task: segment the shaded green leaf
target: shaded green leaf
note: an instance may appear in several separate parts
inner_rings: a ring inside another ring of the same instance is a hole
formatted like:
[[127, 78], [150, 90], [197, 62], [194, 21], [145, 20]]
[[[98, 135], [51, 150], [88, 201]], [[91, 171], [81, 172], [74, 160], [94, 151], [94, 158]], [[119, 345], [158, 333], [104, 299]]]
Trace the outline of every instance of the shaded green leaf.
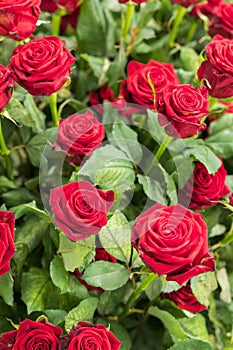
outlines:
[[12, 306], [13, 306], [14, 297], [13, 292], [13, 281], [9, 273], [5, 274], [0, 277], [0, 295], [3, 299], [6, 304]]
[[70, 281], [69, 276], [66, 270], [65, 269], [63, 261], [59, 256], [57, 256], [51, 261], [50, 268], [50, 275], [53, 282], [61, 291], [62, 294], [69, 292], [70, 292]]

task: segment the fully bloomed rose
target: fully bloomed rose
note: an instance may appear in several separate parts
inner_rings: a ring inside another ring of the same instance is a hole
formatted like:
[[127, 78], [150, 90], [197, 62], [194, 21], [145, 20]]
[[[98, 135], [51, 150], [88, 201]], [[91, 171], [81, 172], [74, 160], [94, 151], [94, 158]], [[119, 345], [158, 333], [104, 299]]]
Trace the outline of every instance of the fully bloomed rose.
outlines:
[[122, 343], [115, 336], [112, 332], [108, 330], [101, 324], [91, 324], [87, 322], [79, 322], [76, 326], [72, 328], [69, 334], [63, 337], [62, 343], [61, 350], [104, 350], [118, 350]]
[[226, 39], [219, 35], [216, 35], [210, 43], [206, 45], [205, 50], [206, 52], [207, 60], [202, 63], [197, 73], [199, 81], [203, 79], [208, 89], [210, 95], [214, 97], [221, 98], [233, 97], [233, 40]]
[[159, 98], [164, 88], [169, 84], [179, 84], [179, 80], [175, 73], [173, 65], [156, 61], [152, 59], [149, 63], [145, 64], [134, 61], [131, 61], [128, 66], [128, 78], [124, 80], [121, 85], [121, 91], [120, 95], [124, 97], [127, 102], [138, 104], [152, 109], [154, 108], [154, 94], [151, 87], [150, 82], [151, 81], [153, 85], [156, 92], [156, 98]]
[[13, 349], [14, 344], [16, 339], [17, 331], [18, 330], [12, 330], [14, 331], [7, 332], [2, 334], [0, 340], [0, 350], [9, 350]]
[[132, 242], [142, 260], [150, 270], [159, 275], [167, 275], [167, 280], [175, 281], [181, 285], [196, 275], [206, 272], [214, 270], [214, 260], [208, 252], [208, 234], [207, 227], [203, 218], [200, 214], [192, 212], [179, 204], [167, 207], [161, 204], [157, 203], [142, 214], [136, 219], [136, 223], [133, 225]]
[[41, 10], [44, 11], [52, 13], [56, 12], [59, 9], [64, 9], [68, 15], [69, 14], [71, 13], [77, 8], [78, 2], [78, 0], [42, 0], [41, 3]]
[[199, 17], [203, 14], [208, 17], [210, 18], [213, 12], [214, 8], [218, 6], [222, 1], [223, 0], [208, 0], [203, 3], [202, 2], [193, 7], [192, 11], [191, 12], [192, 15], [198, 18]]
[[201, 119], [209, 114], [209, 109], [208, 92], [206, 88], [207, 87], [195, 88], [190, 84], [182, 84], [178, 85], [170, 85], [164, 88], [163, 92], [157, 104], [157, 109], [159, 112], [159, 122], [161, 126], [165, 126], [166, 132], [170, 135], [177, 138], [184, 138], [196, 135], [200, 131], [205, 129], [206, 125], [201, 123]]
[[187, 199], [187, 197], [190, 201], [189, 207], [192, 209], [201, 210], [201, 209], [215, 205], [221, 198], [227, 195], [230, 191], [229, 187], [225, 184], [227, 173], [224, 167], [223, 161], [221, 159], [221, 165], [215, 174], [209, 174], [205, 166], [200, 162], [196, 162], [192, 178], [188, 181], [184, 187], [179, 193], [180, 198], [182, 203], [184, 198]]
[[13, 212], [1, 211], [0, 212], [0, 238], [1, 236], [0, 243], [0, 276], [4, 274], [10, 270], [10, 263], [9, 263], [15, 252], [14, 238], [14, 234], [15, 216]]
[[40, 15], [40, 6], [41, 0], [0, 0], [0, 35], [7, 36], [15, 40], [23, 40], [31, 36], [35, 29], [37, 21]]
[[194, 295], [191, 288], [189, 284], [187, 284], [179, 289], [179, 290], [168, 293], [163, 293], [163, 297], [168, 298], [174, 302], [179, 308], [190, 311], [191, 312], [200, 312], [206, 309], [205, 305], [200, 304]]
[[15, 341], [13, 348], [15, 350], [60, 350], [60, 338], [62, 334], [62, 330], [60, 327], [52, 325], [52, 324], [43, 320], [39, 322], [33, 321], [29, 319], [25, 319], [24, 321], [20, 322]]
[[0, 111], [5, 107], [11, 98], [13, 90], [13, 80], [9, 68], [2, 65], [0, 65]]
[[208, 33], [213, 37], [218, 34], [224, 37], [224, 38], [233, 39], [233, 4], [229, 3], [221, 2], [218, 6], [214, 7], [214, 8], [210, 17], [210, 21], [209, 26]]
[[70, 66], [76, 60], [65, 46], [65, 42], [56, 36], [47, 36], [33, 40], [27, 44], [18, 46], [14, 49], [10, 63], [10, 66], [14, 80], [31, 94], [34, 95], [45, 95], [47, 96], [61, 89], [64, 84], [70, 79]]
[[92, 184], [86, 181], [80, 181], [78, 182], [74, 182], [52, 189], [50, 196], [50, 203], [54, 216], [55, 224], [73, 241], [81, 240], [99, 232], [101, 228], [107, 224], [107, 213], [110, 209], [114, 200], [114, 192], [110, 190], [106, 192], [95, 188]]

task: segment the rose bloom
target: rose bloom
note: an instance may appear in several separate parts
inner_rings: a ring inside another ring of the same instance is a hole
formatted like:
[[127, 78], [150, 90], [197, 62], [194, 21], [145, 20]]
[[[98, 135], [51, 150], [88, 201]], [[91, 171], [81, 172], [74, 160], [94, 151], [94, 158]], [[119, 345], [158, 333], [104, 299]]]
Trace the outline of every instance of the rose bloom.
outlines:
[[62, 16], [60, 28], [60, 31], [63, 35], [66, 32], [69, 27], [76, 29], [78, 20], [78, 18], [80, 11], [81, 7], [79, 5], [75, 10], [68, 14], [64, 16]]
[[107, 224], [107, 213], [112, 206], [114, 199], [114, 192], [110, 190], [106, 192], [95, 188], [92, 184], [86, 181], [80, 181], [78, 182], [74, 182], [52, 189], [50, 195], [50, 203], [54, 217], [55, 224], [73, 241], [81, 240], [99, 232], [101, 228]]
[[206, 45], [205, 49], [207, 58], [207, 60], [202, 63], [197, 73], [199, 80], [204, 80], [205, 84], [208, 89], [209, 93], [212, 97], [222, 98], [233, 97], [233, 40], [226, 39], [219, 35], [216, 35], [210, 43]]
[[98, 89], [89, 93], [89, 97], [90, 101], [89, 100], [89, 105], [92, 106], [96, 105], [101, 104], [106, 100], [110, 102], [114, 102], [115, 101], [113, 89], [109, 88], [107, 84], [106, 84], [104, 85]]
[[13, 90], [13, 80], [9, 68], [2, 65], [0, 65], [0, 111], [5, 107], [11, 98]]
[[199, 3], [203, 0], [172, 0], [172, 3], [175, 4], [179, 4], [184, 7], [188, 8], [188, 7]]
[[224, 37], [224, 38], [233, 39], [233, 4], [229, 3], [221, 2], [218, 6], [214, 7], [214, 8], [210, 17], [210, 21], [208, 31], [209, 35], [213, 37], [218, 34]]
[[40, 15], [40, 7], [41, 0], [0, 0], [0, 35], [4, 36], [8, 36], [14, 40], [23, 40], [31, 36], [35, 29], [37, 21]]
[[62, 9], [66, 10], [66, 13], [69, 14], [73, 12], [76, 8], [78, 4], [78, 0], [42, 0], [41, 3], [41, 10], [44, 11], [52, 13], [56, 12], [58, 9]]
[[200, 304], [194, 295], [191, 288], [189, 284], [187, 284], [179, 289], [179, 290], [168, 293], [164, 293], [161, 295], [165, 298], [168, 298], [174, 302], [179, 308], [195, 313], [200, 312], [206, 309], [205, 305]]
[[198, 18], [202, 14], [210, 18], [212, 14], [215, 7], [219, 5], [222, 1], [223, 0], [208, 0], [203, 3], [197, 5], [193, 7], [192, 11], [191, 12], [192, 15]]
[[43, 320], [39, 322], [33, 321], [29, 319], [26, 319], [22, 322], [20, 322], [15, 341], [13, 348], [15, 350], [60, 350], [60, 338], [62, 334], [62, 330], [60, 327], [52, 325], [52, 324]]
[[104, 125], [93, 115], [92, 111], [88, 110], [88, 111], [82, 114], [77, 113], [70, 116], [62, 120], [60, 120], [58, 130], [57, 141], [56, 139], [55, 147], [70, 154], [77, 155], [90, 155], [101, 143], [105, 136], [105, 132]]
[[10, 270], [10, 263], [9, 263], [15, 252], [14, 238], [14, 234], [15, 216], [13, 212], [1, 211], [0, 212], [0, 234], [1, 238], [0, 243], [0, 276], [1, 276]]
[[131, 61], [128, 65], [128, 78], [124, 80], [121, 85], [121, 90], [120, 95], [123, 96], [126, 101], [144, 106], [147, 108], [154, 108], [154, 95], [148, 79], [152, 80], [156, 93], [156, 98], [159, 98], [165, 86], [169, 84], [179, 84], [179, 80], [175, 72], [172, 64], [163, 63], [152, 60], [145, 64], [134, 61]]
[[232, 207], [233, 205], [233, 192], [232, 192], [229, 198], [229, 202]]
[[66, 82], [69, 81], [71, 64], [76, 60], [65, 46], [65, 42], [56, 36], [48, 36], [33, 40], [27, 44], [18, 46], [14, 49], [10, 63], [10, 66], [14, 80], [31, 94], [34, 95], [45, 95], [47, 96], [61, 89]]
[[209, 114], [209, 109], [208, 92], [206, 88], [207, 87], [195, 88], [190, 84], [182, 84], [178, 85], [170, 85], [165, 87], [161, 96], [157, 103], [157, 109], [159, 113], [159, 123], [161, 126], [165, 126], [166, 132], [170, 135], [177, 138], [186, 138], [195, 135], [200, 131], [205, 129], [206, 125], [200, 123], [201, 119]]
[[8, 350], [13, 349], [14, 344], [16, 339], [17, 331], [18, 330], [12, 330], [14, 331], [5, 332], [7, 333], [2, 333], [0, 340], [0, 350]]
[[226, 184], [225, 184], [227, 173], [224, 167], [223, 161], [221, 160], [222, 164], [215, 174], [209, 174], [205, 166], [200, 162], [196, 162], [192, 178], [187, 182], [183, 189], [179, 191], [179, 196], [182, 203], [187, 197], [190, 201], [189, 207], [192, 209], [201, 210], [201, 209], [215, 205], [220, 199], [228, 194], [230, 190]]
[[137, 218], [132, 230], [132, 243], [138, 252], [142, 260], [149, 269], [160, 276], [166, 275], [167, 280], [175, 281], [181, 285], [196, 275], [206, 272], [214, 270], [214, 260], [208, 252], [208, 232], [207, 227], [203, 218], [200, 214], [192, 212], [179, 204], [167, 207], [161, 204], [157, 203], [142, 214]]
[[101, 324], [91, 324], [87, 322], [79, 322], [76, 326], [72, 328], [69, 334], [64, 336], [62, 340], [61, 346], [61, 350], [67, 349], [68, 350], [75, 350], [79, 349], [86, 350], [96, 349], [101, 350], [118, 350], [122, 343], [115, 336], [112, 332], [108, 330]]

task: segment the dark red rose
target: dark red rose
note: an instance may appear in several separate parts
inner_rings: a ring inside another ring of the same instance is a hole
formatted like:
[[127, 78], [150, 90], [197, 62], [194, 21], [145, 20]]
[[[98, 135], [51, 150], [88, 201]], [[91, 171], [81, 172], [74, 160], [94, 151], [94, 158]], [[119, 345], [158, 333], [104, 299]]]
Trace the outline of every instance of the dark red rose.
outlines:
[[[139, 4], [149, 1], [147, 0], [132, 0], [133, 3]], [[130, 1], [128, 0], [119, 0], [119, 3], [127, 3]]]
[[224, 38], [233, 39], [233, 4], [222, 2], [220, 4], [212, 9], [212, 13], [210, 17], [210, 19], [208, 31], [209, 35], [213, 37], [218, 34], [224, 37]]
[[65, 33], [68, 27], [71, 26], [71, 28], [76, 29], [78, 20], [78, 18], [80, 11], [81, 7], [79, 5], [74, 11], [64, 16], [62, 16], [60, 30], [61, 33]]
[[229, 202], [232, 207], [233, 205], [233, 192], [232, 192], [229, 198]]
[[73, 241], [81, 240], [99, 232], [101, 228], [107, 224], [107, 213], [110, 209], [114, 200], [114, 192], [110, 190], [106, 192], [95, 188], [92, 184], [86, 181], [81, 181], [79, 182], [74, 182], [52, 189], [50, 196], [50, 203], [54, 216], [55, 224]]
[[65, 119], [59, 121], [59, 123], [57, 139], [55, 145], [56, 148], [72, 155], [90, 155], [95, 149], [99, 147], [101, 143], [105, 136], [105, 132], [104, 125], [93, 115], [92, 111], [88, 110], [88, 111], [82, 114], [77, 113], [70, 116]]
[[70, 73], [70, 66], [76, 60], [65, 46], [65, 42], [56, 36], [48, 36], [33, 40], [27, 44], [18, 46], [14, 49], [10, 63], [10, 67], [12, 71], [12, 75], [15, 81], [33, 95], [45, 95], [47, 96], [61, 89], [64, 84], [69, 81]]
[[172, 0], [172, 3], [175, 4], [179, 4], [184, 7], [187, 8], [193, 5], [200, 3], [203, 0]]
[[192, 15], [198, 18], [202, 14], [208, 17], [211, 17], [212, 13], [214, 8], [219, 5], [222, 1], [223, 0], [207, 0], [207, 2], [202, 3], [195, 6], [194, 7], [191, 12]]
[[78, 3], [78, 0], [42, 0], [41, 3], [41, 10], [44, 11], [52, 13], [56, 12], [59, 9], [63, 9], [69, 14], [73, 12], [76, 8]]
[[209, 174], [205, 166], [200, 162], [196, 162], [192, 178], [188, 181], [182, 190], [180, 190], [179, 195], [181, 202], [183, 202], [183, 200], [188, 198], [190, 201], [189, 207], [192, 209], [198, 210], [215, 205], [220, 199], [220, 198], [225, 196], [231, 191], [225, 183], [227, 174], [223, 162], [221, 159], [222, 164], [215, 174]]
[[110, 102], [114, 102], [115, 101], [114, 94], [113, 90], [109, 88], [107, 84], [104, 85], [98, 89], [89, 93], [90, 102], [90, 106], [101, 104], [106, 100]]
[[208, 252], [208, 234], [207, 227], [203, 218], [200, 214], [192, 212], [179, 204], [167, 207], [161, 204], [157, 203], [142, 214], [136, 219], [136, 223], [133, 225], [132, 242], [146, 266], [159, 275], [167, 275], [167, 280], [175, 281], [181, 285], [193, 277], [202, 273], [214, 270], [214, 260]]
[[15, 252], [14, 237], [14, 232], [15, 216], [13, 212], [1, 211], [0, 212], [0, 234], [1, 238], [0, 243], [0, 276], [4, 274], [10, 270], [10, 263], [9, 263]]
[[147, 108], [154, 108], [154, 95], [151, 87], [149, 81], [153, 83], [156, 93], [157, 100], [159, 98], [165, 86], [169, 84], [179, 84], [179, 80], [175, 72], [172, 64], [163, 63], [152, 60], [149, 63], [145, 64], [134, 61], [131, 61], [128, 66], [128, 78], [124, 80], [121, 85], [121, 91], [120, 95], [124, 97], [126, 101], [144, 106]]
[[163, 293], [162, 297], [167, 298], [168, 298], [174, 302], [179, 308], [190, 311], [195, 313], [200, 312], [206, 309], [205, 305], [200, 304], [194, 295], [191, 288], [189, 284], [187, 284], [179, 289], [179, 290], [168, 293]]
[[13, 349], [13, 347], [15, 343], [17, 332], [17, 330], [15, 330], [5, 333], [2, 334], [0, 340], [0, 350], [8, 350]]
[[0, 35], [7, 36], [13, 39], [18, 41], [23, 40], [31, 36], [35, 29], [37, 21], [40, 15], [40, 6], [41, 0], [1, 0], [0, 7]]
[[115, 336], [112, 332], [108, 330], [101, 324], [92, 324], [85, 322], [78, 322], [77, 326], [73, 327], [69, 334], [65, 336], [68, 343], [68, 347], [62, 347], [62, 350], [66, 349], [69, 350], [78, 350], [76, 349], [89, 350], [95, 349], [102, 350], [118, 350], [122, 343]]
[[219, 35], [216, 35], [210, 43], [206, 45], [205, 51], [206, 51], [207, 60], [202, 63], [197, 73], [199, 81], [203, 79], [205, 84], [208, 89], [210, 95], [214, 97], [221, 98], [233, 97], [233, 40], [223, 38]]
[[16, 340], [13, 349], [16, 350], [60, 350], [60, 338], [62, 334], [62, 329], [49, 323], [44, 320], [37, 322], [27, 319], [22, 322], [20, 322], [19, 327], [17, 333]]
[[2, 65], [0, 65], [0, 111], [5, 107], [11, 98], [13, 90], [13, 80], [9, 68]]
[[209, 114], [209, 109], [208, 92], [206, 88], [207, 87], [195, 88], [190, 84], [183, 84], [179, 85], [170, 85], [164, 88], [163, 92], [160, 98], [157, 102], [157, 109], [159, 112], [159, 123], [161, 126], [165, 126], [166, 132], [170, 135], [177, 138], [184, 138], [196, 135], [200, 131], [205, 129], [206, 125], [201, 123], [201, 119]]

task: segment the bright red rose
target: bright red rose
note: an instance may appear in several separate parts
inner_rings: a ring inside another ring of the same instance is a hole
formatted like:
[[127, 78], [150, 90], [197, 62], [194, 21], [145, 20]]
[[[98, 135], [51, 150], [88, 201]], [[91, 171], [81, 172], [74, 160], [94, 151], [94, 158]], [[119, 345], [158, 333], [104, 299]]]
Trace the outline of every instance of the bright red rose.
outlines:
[[110, 190], [106, 192], [95, 188], [91, 183], [84, 181], [74, 182], [52, 189], [50, 196], [50, 203], [54, 216], [55, 224], [73, 241], [81, 240], [99, 232], [101, 228], [107, 224], [107, 213], [110, 209], [114, 200], [114, 192]]
[[0, 0], [0, 35], [7, 36], [13, 39], [18, 41], [23, 40], [31, 36], [35, 29], [37, 21], [40, 15], [40, 6], [41, 0]]
[[208, 92], [206, 88], [207, 87], [195, 88], [190, 84], [183, 84], [179, 85], [170, 85], [164, 88], [163, 92], [157, 104], [157, 109], [159, 113], [159, 122], [161, 126], [165, 126], [166, 132], [170, 135], [177, 138], [184, 138], [196, 135], [200, 131], [205, 129], [206, 125], [200, 123], [201, 119], [209, 114], [209, 109]]
[[0, 234], [1, 238], [0, 243], [0, 276], [4, 274], [10, 270], [10, 263], [9, 263], [15, 252], [14, 237], [14, 232], [15, 216], [13, 212], [1, 211], [0, 212]]
[[214, 8], [210, 17], [210, 21], [208, 31], [209, 35], [213, 37], [218, 34], [224, 37], [224, 38], [233, 39], [233, 4], [222, 2], [218, 6], [214, 7]]
[[47, 322], [43, 320], [39, 322], [37, 322], [27, 319], [22, 322], [20, 322], [19, 327], [17, 333], [16, 340], [13, 349], [16, 350], [60, 350], [60, 338], [62, 334], [62, 329]]
[[120, 95], [124, 97], [126, 101], [144, 106], [147, 108], [154, 108], [154, 95], [152, 89], [150, 85], [149, 80], [151, 80], [154, 86], [156, 93], [156, 98], [158, 99], [163, 91], [164, 87], [170, 84], [179, 84], [179, 80], [175, 72], [172, 64], [163, 63], [152, 60], [149, 63], [145, 64], [134, 61], [131, 61], [128, 66], [128, 78], [124, 80], [121, 85], [121, 91]]
[[194, 5], [199, 3], [203, 0], [172, 0], [172, 3], [175, 4], [179, 4], [184, 7], [187, 8], [192, 5]]
[[2, 65], [0, 65], [0, 111], [5, 107], [11, 98], [13, 90], [13, 80], [9, 68]]
[[214, 260], [208, 252], [208, 233], [206, 224], [202, 216], [187, 209], [179, 204], [167, 207], [161, 204], [157, 203], [142, 214], [136, 219], [136, 223], [133, 225], [132, 242], [142, 260], [150, 270], [159, 275], [167, 275], [167, 280], [175, 281], [181, 285], [193, 277], [202, 273], [214, 270]]
[[194, 295], [191, 288], [189, 284], [187, 284], [179, 289], [179, 290], [168, 293], [163, 293], [162, 297], [167, 298], [168, 298], [174, 302], [179, 308], [190, 311], [195, 313], [200, 312], [206, 309], [205, 305], [200, 304]]
[[0, 350], [9, 350], [13, 349], [13, 347], [15, 343], [17, 332], [17, 330], [15, 330], [5, 333], [2, 334], [0, 340]]
[[67, 14], [69, 14], [73, 12], [76, 8], [78, 3], [78, 0], [42, 0], [41, 3], [41, 10], [44, 11], [52, 13], [56, 12], [59, 9], [65, 9]]
[[67, 153], [75, 155], [90, 155], [101, 143], [105, 136], [105, 132], [104, 125], [93, 115], [92, 111], [88, 110], [88, 111], [82, 114], [77, 113], [70, 116], [65, 119], [60, 120], [58, 130], [57, 141], [56, 139], [55, 147]]
[[219, 98], [225, 98], [233, 96], [233, 40], [226, 39], [219, 35], [216, 35], [210, 43], [205, 48], [207, 60], [202, 63], [197, 73], [199, 81], [203, 79], [205, 84], [208, 89], [211, 96]]
[[187, 182], [183, 189], [179, 191], [179, 196], [182, 203], [183, 200], [188, 198], [190, 201], [189, 207], [192, 209], [198, 210], [215, 205], [220, 199], [228, 194], [230, 190], [226, 184], [225, 184], [227, 173], [224, 167], [223, 161], [221, 160], [222, 164], [215, 174], [209, 174], [205, 166], [200, 162], [196, 162], [192, 178]]
[[81, 349], [84, 350], [98, 349], [99, 350], [118, 350], [122, 343], [115, 336], [112, 332], [108, 330], [101, 324], [92, 324], [85, 322], [79, 322], [76, 326], [72, 328], [69, 334], [65, 336], [66, 342], [68, 343], [68, 347], [62, 347], [62, 349], [73, 350]]
[[56, 36], [48, 36], [33, 40], [27, 44], [18, 46], [14, 49], [10, 63], [10, 67], [12, 71], [12, 75], [15, 81], [33, 95], [45, 95], [47, 96], [61, 89], [64, 84], [69, 80], [70, 74], [70, 66], [76, 60], [65, 46], [65, 42]]

